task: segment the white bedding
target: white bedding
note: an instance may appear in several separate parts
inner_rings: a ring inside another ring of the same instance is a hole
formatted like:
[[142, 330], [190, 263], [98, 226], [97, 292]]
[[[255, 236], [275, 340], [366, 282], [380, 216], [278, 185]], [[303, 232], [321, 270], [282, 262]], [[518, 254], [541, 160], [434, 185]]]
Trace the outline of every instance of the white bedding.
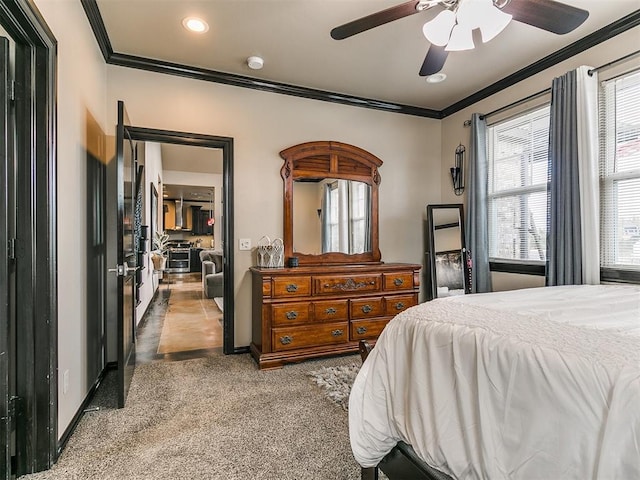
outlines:
[[537, 288], [516, 291], [443, 298], [415, 306], [389, 322], [354, 382], [349, 403], [350, 439], [355, 458], [363, 467], [375, 466], [400, 439], [410, 444], [425, 462], [459, 480], [482, 479], [491, 480], [640, 479], [640, 286], [599, 285]]

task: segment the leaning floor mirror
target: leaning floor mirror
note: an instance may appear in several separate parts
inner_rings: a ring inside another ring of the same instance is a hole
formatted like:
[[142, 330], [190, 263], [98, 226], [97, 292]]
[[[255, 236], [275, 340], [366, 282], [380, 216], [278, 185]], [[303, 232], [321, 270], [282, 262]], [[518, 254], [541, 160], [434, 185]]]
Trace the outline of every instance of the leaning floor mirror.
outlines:
[[428, 289], [429, 299], [448, 296], [470, 293], [469, 273], [469, 260], [465, 244], [463, 204], [432, 204], [427, 206], [427, 243]]

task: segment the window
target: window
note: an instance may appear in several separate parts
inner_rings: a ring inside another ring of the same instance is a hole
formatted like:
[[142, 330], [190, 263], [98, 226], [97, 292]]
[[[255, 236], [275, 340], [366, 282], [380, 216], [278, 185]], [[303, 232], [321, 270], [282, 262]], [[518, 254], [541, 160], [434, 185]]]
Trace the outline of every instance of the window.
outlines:
[[600, 95], [600, 162], [601, 228], [601, 267], [625, 270], [640, 270], [640, 72], [637, 71], [602, 83]]
[[547, 207], [549, 117], [549, 105], [545, 107], [491, 126], [487, 129], [488, 157], [488, 187], [489, 255], [492, 260], [512, 260], [528, 262], [542, 261], [546, 259]]
[[366, 252], [371, 248], [368, 236], [369, 222], [369, 210], [370, 186], [363, 182], [347, 180], [334, 180], [327, 184], [328, 194], [326, 201], [328, 205], [328, 214], [325, 220], [325, 227], [328, 233], [328, 238], [327, 252], [340, 252], [354, 254]]

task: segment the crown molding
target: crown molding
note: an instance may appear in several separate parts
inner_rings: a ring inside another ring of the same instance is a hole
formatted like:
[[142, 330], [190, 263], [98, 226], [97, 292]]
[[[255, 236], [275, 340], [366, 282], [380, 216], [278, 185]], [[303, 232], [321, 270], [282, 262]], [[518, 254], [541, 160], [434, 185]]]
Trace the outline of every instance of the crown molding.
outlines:
[[394, 103], [303, 87], [235, 74], [211, 70], [142, 57], [118, 53], [113, 53], [106, 62], [109, 64], [200, 80], [258, 90], [347, 105], [431, 118], [440, 118], [440, 111], [413, 106]]
[[206, 69], [114, 52], [96, 0], [80, 0], [105, 60], [109, 64], [218, 83], [340, 104], [436, 119], [442, 119], [497, 93], [609, 39], [640, 25], [640, 9], [535, 62], [479, 91], [460, 100], [442, 110], [438, 110], [327, 91], [314, 89], [235, 74]]
[[97, 4], [97, 0], [80, 0], [97, 42], [105, 60], [108, 64], [109, 59], [114, 53], [106, 28]]

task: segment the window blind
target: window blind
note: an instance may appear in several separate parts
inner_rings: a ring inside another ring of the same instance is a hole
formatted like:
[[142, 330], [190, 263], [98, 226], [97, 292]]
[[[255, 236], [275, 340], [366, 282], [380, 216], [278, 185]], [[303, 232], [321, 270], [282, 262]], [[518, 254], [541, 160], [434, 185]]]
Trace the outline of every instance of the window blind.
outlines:
[[601, 267], [640, 270], [640, 70], [617, 78], [602, 82], [600, 96], [600, 183], [601, 205]]
[[536, 110], [488, 127], [488, 206], [490, 259], [497, 260], [543, 261], [546, 257], [548, 159], [549, 124], [550, 109], [548, 105]]

